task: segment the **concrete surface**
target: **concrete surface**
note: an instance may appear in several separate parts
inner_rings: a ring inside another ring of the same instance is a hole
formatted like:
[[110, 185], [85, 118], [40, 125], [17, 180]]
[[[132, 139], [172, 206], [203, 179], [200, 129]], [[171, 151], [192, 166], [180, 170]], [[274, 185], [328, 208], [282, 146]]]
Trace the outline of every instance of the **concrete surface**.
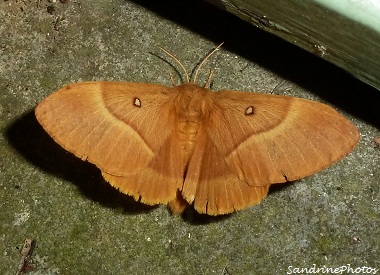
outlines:
[[[21, 257], [20, 250], [25, 238], [34, 238], [37, 242], [30, 264], [33, 274], [287, 274], [290, 267], [339, 267], [343, 266], [380, 268], [380, 213], [379, 182], [380, 149], [371, 142], [373, 138], [380, 135], [380, 93], [330, 64], [248, 24], [204, 2], [187, 0], [181, 1], [71, 1], [64, 3], [57, 1], [23, 1], [10, 0], [0, 2], [0, 114], [1, 118], [0, 155], [0, 274], [15, 274]], [[187, 68], [192, 69], [211, 48], [223, 41], [225, 45], [205, 66], [200, 84], [206, 79], [209, 68], [216, 68], [213, 88], [271, 92], [284, 78], [291, 87], [276, 92], [319, 100], [335, 107], [358, 126], [362, 137], [356, 149], [339, 163], [317, 174], [294, 183], [272, 188], [268, 197], [261, 205], [221, 218], [209, 218], [188, 212], [181, 217], [172, 217], [165, 207], [146, 207], [119, 193], [102, 180], [99, 172], [93, 165], [83, 162], [61, 148], [44, 132], [35, 119], [33, 111], [39, 101], [67, 83], [90, 80], [118, 80], [170, 84], [171, 67], [155, 55], [172, 61], [159, 51], [157, 46], [163, 46], [181, 59]]]

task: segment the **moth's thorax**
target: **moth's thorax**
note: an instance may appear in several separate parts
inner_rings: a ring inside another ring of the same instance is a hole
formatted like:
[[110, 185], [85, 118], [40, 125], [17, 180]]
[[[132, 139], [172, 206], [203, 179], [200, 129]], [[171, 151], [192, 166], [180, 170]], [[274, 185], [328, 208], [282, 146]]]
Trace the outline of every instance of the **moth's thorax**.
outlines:
[[179, 90], [174, 103], [178, 124], [178, 129], [179, 139], [186, 153], [188, 154], [192, 151], [194, 142], [195, 141], [199, 131], [203, 125], [205, 121], [207, 121], [209, 117], [211, 109], [213, 92], [211, 90], [204, 88], [192, 83], [186, 83], [175, 88]]
[[176, 87], [178, 92], [174, 103], [176, 114], [179, 119], [183, 121], [199, 121], [209, 117], [210, 107], [212, 103], [212, 98], [213, 92], [210, 90], [199, 86], [199, 85], [191, 83], [186, 83]]

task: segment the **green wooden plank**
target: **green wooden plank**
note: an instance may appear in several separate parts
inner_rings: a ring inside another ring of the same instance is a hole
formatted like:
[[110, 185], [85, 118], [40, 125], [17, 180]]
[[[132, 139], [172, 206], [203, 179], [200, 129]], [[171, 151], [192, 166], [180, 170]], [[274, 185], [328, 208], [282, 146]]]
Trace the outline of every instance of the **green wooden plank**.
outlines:
[[375, 31], [380, 33], [380, 1], [376, 0], [362, 0], [358, 1], [336, 0], [315, 0], [328, 9], [331, 9], [340, 14], [352, 20], [362, 24], [371, 29]]
[[273, 1], [251, 0], [207, 0], [219, 6], [258, 27], [274, 34], [298, 46], [331, 62], [347, 71], [359, 79], [380, 90], [380, 2], [375, 0], [350, 1], [346, 0], [283, 0]]

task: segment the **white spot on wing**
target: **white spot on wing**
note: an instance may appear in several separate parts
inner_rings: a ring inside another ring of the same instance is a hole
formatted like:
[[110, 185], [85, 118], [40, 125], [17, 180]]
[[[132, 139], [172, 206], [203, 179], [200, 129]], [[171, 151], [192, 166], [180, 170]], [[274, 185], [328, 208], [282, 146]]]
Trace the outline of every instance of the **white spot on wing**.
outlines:
[[254, 113], [254, 109], [253, 106], [250, 106], [246, 109], [245, 114], [248, 115], [252, 115]]
[[141, 107], [141, 102], [139, 98], [134, 98], [134, 103], [133, 101], [134, 106], [139, 107]]

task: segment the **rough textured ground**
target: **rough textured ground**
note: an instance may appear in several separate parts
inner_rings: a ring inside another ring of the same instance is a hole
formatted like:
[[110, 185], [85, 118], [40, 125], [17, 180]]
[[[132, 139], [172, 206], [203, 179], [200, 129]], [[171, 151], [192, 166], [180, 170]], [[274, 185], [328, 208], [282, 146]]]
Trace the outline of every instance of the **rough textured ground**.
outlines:
[[[380, 149], [371, 142], [373, 138], [380, 135], [380, 93], [333, 66], [245, 23], [205, 3], [196, 1], [70, 1], [64, 4], [58, 1], [26, 1], [9, 0], [0, 2], [0, 208], [0, 274], [15, 274], [20, 258], [20, 248], [25, 238], [34, 238], [38, 242], [32, 258], [32, 274], [286, 274], [288, 267], [338, 267], [343, 266], [380, 268], [379, 214]], [[324, 171], [295, 183], [272, 189], [267, 199], [260, 205], [223, 218], [212, 219], [189, 212], [182, 217], [172, 217], [164, 207], [145, 207], [119, 193], [102, 180], [99, 172], [94, 166], [77, 159], [56, 145], [37, 123], [33, 111], [39, 101], [67, 83], [90, 80], [116, 80], [170, 84], [171, 67], [156, 56], [163, 56], [156, 46], [162, 46], [178, 56], [189, 70], [214, 46], [223, 40], [225, 44], [206, 66], [200, 82], [205, 80], [208, 68], [216, 68], [213, 88], [270, 92], [285, 78], [291, 87], [279, 93], [320, 100], [336, 108], [356, 124], [362, 134], [358, 147], [342, 161]]]

